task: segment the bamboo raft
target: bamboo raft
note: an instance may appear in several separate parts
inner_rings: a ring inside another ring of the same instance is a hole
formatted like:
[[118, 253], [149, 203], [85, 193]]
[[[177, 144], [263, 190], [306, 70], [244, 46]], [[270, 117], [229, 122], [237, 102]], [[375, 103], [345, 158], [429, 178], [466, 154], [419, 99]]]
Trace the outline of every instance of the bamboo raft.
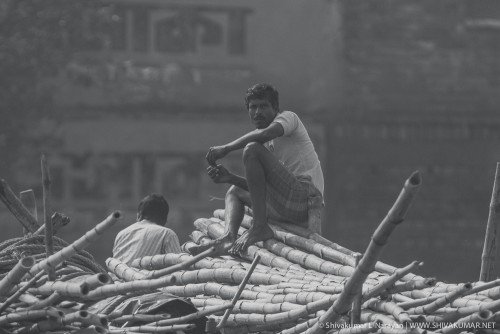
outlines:
[[[103, 269], [83, 249], [95, 240], [121, 216], [116, 211], [71, 245], [51, 235], [40, 236], [41, 227], [35, 226], [25, 207], [14, 208], [15, 215], [29, 233], [23, 237], [4, 241], [0, 246], [0, 333], [284, 333], [395, 334], [433, 332], [445, 333], [474, 332], [497, 334], [496, 326], [500, 325], [500, 279], [486, 282], [451, 284], [415, 274], [421, 262], [413, 261], [403, 268], [396, 268], [377, 260], [384, 246], [388, 243], [392, 231], [403, 222], [421, 183], [419, 173], [414, 173], [405, 183], [393, 206], [374, 233], [368, 247], [362, 254], [349, 250], [306, 229], [276, 223], [271, 225], [275, 237], [249, 247], [247, 252], [236, 256], [218, 252], [214, 247], [194, 256], [187, 253], [191, 246], [202, 244], [221, 236], [224, 231], [224, 210], [216, 210], [212, 217], [196, 219], [190, 242], [183, 244], [184, 253], [159, 255], [136, 259], [130, 266], [110, 257]], [[193, 309], [180, 314], [160, 308], [173, 295], [187, 301]], [[243, 233], [251, 224], [252, 217], [246, 214], [239, 232]], [[53, 241], [51, 253], [46, 251], [44, 242], [48, 237]], [[141, 308], [136, 305], [150, 305], [155, 307]]]

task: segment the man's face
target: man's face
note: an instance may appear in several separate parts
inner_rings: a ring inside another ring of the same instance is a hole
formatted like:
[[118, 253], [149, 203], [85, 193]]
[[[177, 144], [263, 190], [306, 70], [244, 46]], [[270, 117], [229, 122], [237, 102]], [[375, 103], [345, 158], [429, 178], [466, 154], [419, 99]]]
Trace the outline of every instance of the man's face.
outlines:
[[248, 104], [248, 109], [249, 115], [254, 125], [258, 129], [263, 129], [268, 127], [277, 115], [278, 110], [273, 108], [271, 103], [266, 99], [251, 99]]

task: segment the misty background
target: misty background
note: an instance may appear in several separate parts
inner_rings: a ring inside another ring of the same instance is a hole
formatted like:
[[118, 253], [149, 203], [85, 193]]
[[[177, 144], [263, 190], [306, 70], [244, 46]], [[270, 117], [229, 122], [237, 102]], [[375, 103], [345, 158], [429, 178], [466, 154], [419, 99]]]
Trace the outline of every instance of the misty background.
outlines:
[[[322, 221], [324, 237], [356, 251], [364, 251], [373, 232], [395, 200], [406, 178], [419, 169], [424, 181], [405, 222], [396, 229], [382, 255], [382, 261], [401, 267], [417, 259], [425, 262], [419, 274], [453, 282], [478, 280], [482, 248], [500, 141], [500, 2], [492, 0], [379, 0], [373, 1], [351, 0], [112, 0], [108, 1], [24, 0], [5, 0], [0, 3], [0, 174], [16, 193], [33, 188], [37, 197], [39, 223], [43, 222], [40, 155], [46, 153], [52, 179], [52, 210], [67, 214], [73, 221], [58, 233], [67, 241], [75, 240], [117, 208], [125, 217], [90, 250], [101, 264], [110, 256], [114, 237], [119, 230], [134, 222], [138, 201], [150, 192], [163, 193], [171, 205], [168, 225], [177, 232], [182, 242], [187, 241], [196, 217], [211, 217], [214, 209], [222, 208], [226, 186], [213, 184], [205, 173], [205, 154], [210, 146], [223, 144], [252, 129], [243, 101], [246, 88], [258, 82], [270, 82], [280, 91], [280, 108], [294, 111], [303, 119], [318, 151], [325, 176], [325, 214]], [[22, 228], [2, 204], [0, 211], [1, 240], [22, 235]], [[241, 174], [240, 153], [232, 153], [221, 163]]]

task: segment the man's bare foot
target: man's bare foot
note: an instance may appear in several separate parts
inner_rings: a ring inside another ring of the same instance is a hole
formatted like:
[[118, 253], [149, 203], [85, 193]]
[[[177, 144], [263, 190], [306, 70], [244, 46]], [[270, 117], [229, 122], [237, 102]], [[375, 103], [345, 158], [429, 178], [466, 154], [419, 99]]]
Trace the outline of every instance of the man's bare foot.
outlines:
[[221, 253], [225, 253], [232, 245], [235, 239], [234, 237], [233, 237], [229, 234], [224, 234], [224, 235], [214, 240], [208, 242], [204, 244], [195, 246], [189, 248], [189, 253], [190, 251], [191, 255], [196, 255], [212, 247], [214, 247]]
[[266, 240], [272, 238], [274, 234], [271, 228], [267, 224], [263, 224], [258, 226], [256, 226], [254, 221], [254, 224], [234, 242], [231, 252], [236, 253], [240, 253], [246, 251], [249, 246], [257, 242]]

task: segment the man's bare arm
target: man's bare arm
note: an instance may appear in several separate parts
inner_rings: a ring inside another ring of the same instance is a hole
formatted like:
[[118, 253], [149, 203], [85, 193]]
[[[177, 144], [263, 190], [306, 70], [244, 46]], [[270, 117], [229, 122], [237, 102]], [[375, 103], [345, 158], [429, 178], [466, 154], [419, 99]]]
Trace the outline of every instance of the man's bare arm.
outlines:
[[249, 191], [247, 182], [245, 178], [234, 174], [232, 174], [233, 176], [230, 183], [238, 187], [247, 191]]
[[249, 143], [253, 142], [264, 143], [281, 136], [285, 133], [283, 127], [280, 123], [274, 122], [264, 129], [257, 129], [250, 132], [231, 142], [224, 145], [211, 147], [208, 152], [206, 156], [207, 161], [214, 166], [217, 160], [222, 158], [231, 152], [240, 149], [244, 147]]

